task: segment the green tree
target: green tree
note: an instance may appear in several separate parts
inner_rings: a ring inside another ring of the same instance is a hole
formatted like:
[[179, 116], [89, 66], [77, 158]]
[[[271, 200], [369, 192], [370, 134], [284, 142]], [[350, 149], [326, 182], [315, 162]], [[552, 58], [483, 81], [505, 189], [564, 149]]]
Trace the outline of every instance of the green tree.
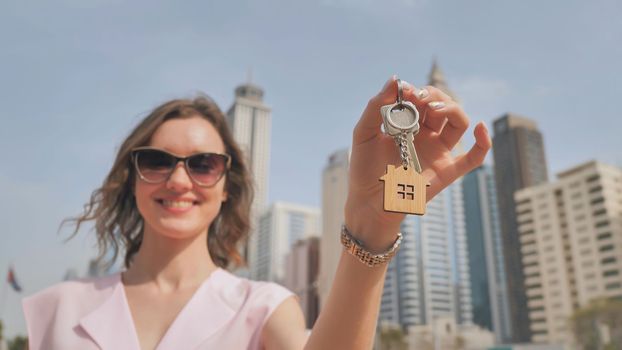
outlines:
[[579, 346], [585, 350], [616, 349], [622, 349], [622, 301], [613, 299], [602, 298], [595, 300], [588, 305], [575, 311], [570, 319], [570, 325], [576, 341]]
[[15, 336], [13, 339], [8, 342], [8, 349], [11, 350], [27, 350], [28, 348], [28, 338], [23, 336]]
[[403, 331], [400, 327], [394, 326], [384, 326], [380, 328], [379, 337], [379, 342], [380, 350], [407, 350], [408, 344], [405, 339], [405, 335]]

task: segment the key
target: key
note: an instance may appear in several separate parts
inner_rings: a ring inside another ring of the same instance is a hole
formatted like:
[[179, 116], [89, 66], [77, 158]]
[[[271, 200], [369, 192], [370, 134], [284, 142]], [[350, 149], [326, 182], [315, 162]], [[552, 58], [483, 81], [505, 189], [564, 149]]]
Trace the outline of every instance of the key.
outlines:
[[[406, 140], [410, 158], [416, 171], [421, 174], [422, 170], [414, 145], [414, 134], [416, 133], [408, 133], [407, 136], [407, 140]], [[417, 131], [418, 133], [418, 128]]]

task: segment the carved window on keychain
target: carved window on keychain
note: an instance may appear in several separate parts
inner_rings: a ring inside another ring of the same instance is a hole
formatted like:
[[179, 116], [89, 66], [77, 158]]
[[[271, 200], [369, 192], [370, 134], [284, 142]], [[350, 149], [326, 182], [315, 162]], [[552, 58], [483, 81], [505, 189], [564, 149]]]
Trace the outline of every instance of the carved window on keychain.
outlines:
[[414, 198], [415, 192], [414, 185], [402, 184], [398, 184], [398, 195], [399, 195], [401, 199], [414, 200], [415, 196]]

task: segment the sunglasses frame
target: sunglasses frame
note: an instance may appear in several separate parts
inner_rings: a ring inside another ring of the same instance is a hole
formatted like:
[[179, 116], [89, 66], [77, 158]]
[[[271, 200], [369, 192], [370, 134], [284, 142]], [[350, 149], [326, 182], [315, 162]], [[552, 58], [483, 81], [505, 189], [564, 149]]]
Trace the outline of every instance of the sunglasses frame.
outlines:
[[[146, 183], [155, 184], [163, 183], [169, 180], [179, 162], [183, 162], [184, 168], [190, 179], [200, 187], [209, 188], [214, 186], [227, 174], [230, 169], [232, 160], [231, 156], [227, 154], [211, 152], [198, 152], [185, 157], [180, 156], [156, 147], [144, 146], [132, 149], [130, 153], [132, 162], [137, 173], [140, 179]], [[168, 155], [172, 157], [176, 160], [175, 164], [171, 169], [168, 175], [161, 181], [151, 181], [144, 177], [139, 168], [138, 161], [138, 153], [145, 150], [157, 151]], [[223, 156], [226, 158], [225, 169], [215, 182], [211, 185], [207, 185], [194, 178], [188, 164], [189, 159], [198, 155], [206, 155], [204, 154], [211, 155]]]

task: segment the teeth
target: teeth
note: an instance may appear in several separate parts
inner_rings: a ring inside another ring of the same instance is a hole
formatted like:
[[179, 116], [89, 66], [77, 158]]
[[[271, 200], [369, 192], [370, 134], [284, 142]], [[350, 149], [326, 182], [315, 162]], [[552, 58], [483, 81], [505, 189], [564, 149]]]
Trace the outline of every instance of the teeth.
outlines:
[[162, 200], [163, 205], [166, 207], [181, 208], [185, 208], [189, 207], [193, 205], [193, 202], [189, 201], [176, 201], [166, 200]]

